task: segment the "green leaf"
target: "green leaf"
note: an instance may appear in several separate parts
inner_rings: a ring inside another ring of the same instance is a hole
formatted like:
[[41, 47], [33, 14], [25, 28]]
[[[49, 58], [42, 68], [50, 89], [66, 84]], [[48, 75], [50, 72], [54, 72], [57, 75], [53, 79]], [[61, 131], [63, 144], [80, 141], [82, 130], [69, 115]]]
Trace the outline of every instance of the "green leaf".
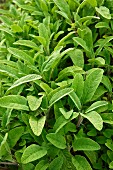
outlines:
[[83, 137], [76, 139], [75, 137], [73, 144], [73, 148], [75, 151], [79, 150], [90, 151], [99, 150], [100, 148], [99, 144], [93, 140], [89, 138]]
[[61, 129], [68, 123], [72, 120], [76, 118], [77, 116], [78, 118], [79, 113], [75, 112], [74, 111], [70, 119], [66, 120], [62, 114], [56, 121], [53, 128], [56, 134], [60, 129]]
[[95, 26], [95, 28], [105, 28], [109, 29], [110, 28], [108, 23], [106, 22], [98, 22]]
[[29, 47], [34, 49], [35, 50], [39, 50], [38, 46], [33, 42], [29, 40], [19, 40], [13, 43], [15, 45], [20, 45]]
[[78, 110], [81, 110], [81, 104], [80, 100], [74, 91], [72, 91], [69, 95], [70, 99], [71, 98]]
[[13, 148], [16, 144], [17, 142], [20, 138], [24, 132], [24, 129], [26, 129], [22, 126], [18, 127], [14, 127], [16, 128], [10, 130], [8, 133], [8, 142], [11, 148]]
[[53, 160], [50, 164], [49, 166], [49, 170], [54, 170], [52, 169], [57, 170], [61, 170], [63, 163], [63, 157], [61, 156], [59, 156]]
[[9, 95], [7, 96], [1, 97], [0, 100], [0, 107], [9, 108], [19, 110], [24, 110], [28, 111], [29, 109], [27, 105], [27, 101], [25, 97], [17, 95]]
[[71, 15], [69, 6], [65, 0], [59, 1], [61, 0], [53, 0], [54, 2], [58, 7], [61, 11], [62, 12], [67, 16], [65, 17], [71, 19]]
[[109, 91], [110, 92], [112, 93], [112, 85], [109, 79], [109, 77], [105, 76], [102, 77], [102, 82], [104, 85]]
[[40, 107], [42, 100], [43, 97], [38, 98], [34, 96], [28, 95], [30, 96], [27, 96], [28, 103], [31, 110], [34, 111], [38, 109]]
[[102, 16], [107, 19], [111, 19], [111, 16], [110, 11], [107, 7], [103, 6], [98, 7], [100, 8], [96, 7], [95, 6], [96, 11]]
[[71, 116], [73, 112], [73, 110], [71, 110], [67, 112], [66, 112], [64, 108], [59, 108], [60, 111], [63, 115], [65, 119], [69, 119]]
[[17, 59], [20, 59], [28, 63], [29, 64], [33, 64], [33, 60], [31, 56], [27, 54], [23, 51], [12, 47], [8, 48], [9, 53], [13, 54]]
[[97, 100], [100, 96], [105, 95], [103, 94], [107, 91], [101, 84], [97, 89], [95, 93], [94, 94], [94, 95], [91, 100], [92, 101], [93, 101]]
[[91, 111], [93, 112], [88, 112], [90, 113], [84, 114], [80, 113], [83, 117], [87, 119], [93, 124], [96, 129], [100, 131], [101, 129], [102, 131], [103, 125], [103, 121], [101, 117], [96, 111]]
[[109, 36], [105, 38], [101, 43], [98, 49], [97, 49], [95, 54], [98, 55], [99, 55], [99, 54], [102, 50], [105, 45], [113, 39], [113, 36]]
[[9, 29], [2, 26], [0, 26], [0, 31], [3, 31], [7, 33], [13, 37], [14, 37], [14, 34], [13, 36], [12, 31], [9, 30]]
[[75, 157], [72, 157], [72, 162], [73, 164], [76, 168], [76, 170], [87, 170], [85, 169], [89, 170], [93, 170], [92, 169], [89, 163], [85, 157], [80, 155], [76, 155]]
[[44, 160], [41, 160], [36, 166], [34, 170], [46, 170], [48, 168], [49, 164], [50, 163], [46, 163], [48, 162]]
[[19, 71], [15, 68], [8, 65], [7, 65], [0, 63], [0, 73], [5, 74], [16, 79], [19, 77], [18, 72]]
[[74, 77], [73, 84], [72, 82], [72, 87], [74, 90], [74, 91], [77, 95], [80, 100], [83, 94], [84, 82], [83, 77], [80, 73], [76, 73]]
[[94, 1], [89, 0], [85, 0], [93, 7], [96, 7], [97, 5], [97, 0], [92, 0]]
[[3, 15], [1, 17], [0, 15], [0, 20], [5, 23], [9, 28], [13, 23], [10, 19], [10, 18]]
[[8, 91], [13, 89], [14, 88], [19, 86], [25, 83], [33, 81], [40, 79], [41, 79], [41, 76], [36, 74], [29, 74], [29, 75], [21, 77], [21, 78], [14, 82], [14, 83], [8, 90]]
[[46, 135], [47, 140], [51, 143], [56, 147], [60, 149], [65, 149], [66, 147], [66, 141], [64, 137], [60, 134], [56, 133], [50, 133]]
[[83, 53], [80, 49], [76, 49], [74, 50], [70, 52], [69, 51], [69, 55], [74, 65], [82, 68], [84, 67], [84, 58]]
[[80, 72], [83, 73], [84, 72], [81, 67], [75, 66], [69, 66], [71, 67], [67, 67], [60, 71], [59, 75], [58, 73], [58, 78], [56, 80], [57, 82], [60, 81], [69, 76], [73, 76], [77, 73], [79, 72], [80, 74]]
[[109, 168], [112, 169], [113, 169], [113, 160], [111, 163], [110, 161]]
[[64, 46], [65, 43], [66, 45], [66, 40], [76, 32], [72, 31], [70, 32], [60, 40], [55, 48], [56, 51], [59, 47]]
[[43, 128], [45, 124], [46, 118], [46, 116], [44, 116], [39, 119], [33, 116], [31, 116], [29, 120], [29, 123], [31, 128], [33, 132], [36, 136], [40, 136], [42, 132]]
[[50, 100], [49, 105], [51, 106], [58, 101], [67, 95], [68, 95], [74, 90], [71, 88], [64, 88], [66, 89], [62, 89], [55, 93]]
[[102, 106], [108, 105], [108, 102], [104, 101], [99, 101], [95, 102], [84, 112], [87, 113], [98, 108]]
[[0, 160], [2, 156], [5, 156], [10, 154], [10, 158], [12, 158], [11, 153], [10, 147], [9, 146], [7, 142], [8, 134], [7, 132], [4, 136], [3, 138], [0, 134]]
[[43, 64], [42, 67], [42, 71], [45, 72], [51, 69], [51, 68], [55, 68], [61, 57], [60, 52], [62, 48], [61, 46], [59, 49], [53, 52]]
[[13, 24], [11, 27], [11, 28], [14, 34], [15, 33], [19, 33], [23, 32], [22, 28], [18, 25], [17, 24]]
[[107, 123], [112, 125], [113, 123], [113, 113], [102, 113], [101, 116], [103, 120], [104, 123]]
[[34, 161], [41, 158], [47, 154], [47, 150], [44, 148], [40, 146], [35, 144], [32, 144], [28, 146], [24, 151], [21, 158], [21, 162], [24, 164], [26, 164], [30, 162]]
[[90, 72], [87, 76], [84, 84], [84, 88], [83, 92], [84, 96], [83, 94], [82, 99], [83, 103], [86, 103], [91, 100], [91, 99], [96, 91], [96, 90], [98, 87], [102, 79], [103, 74], [103, 70], [98, 68], [93, 68], [95, 69], [91, 69]]
[[[87, 46], [85, 41], [81, 38], [78, 37], [74, 37], [73, 39], [76, 43], [82, 47], [83, 47], [84, 50], [89, 51], [89, 50], [88, 46]], [[80, 53], [79, 51], [79, 55], [82, 55]]]

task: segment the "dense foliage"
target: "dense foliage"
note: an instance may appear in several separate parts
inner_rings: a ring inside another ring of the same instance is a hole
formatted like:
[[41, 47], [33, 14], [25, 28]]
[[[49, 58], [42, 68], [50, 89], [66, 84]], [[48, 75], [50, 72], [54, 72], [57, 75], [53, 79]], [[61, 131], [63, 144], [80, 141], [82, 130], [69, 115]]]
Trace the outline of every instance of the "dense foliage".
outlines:
[[111, 0], [80, 0], [14, 0], [9, 2], [6, 6], [0, 10], [0, 101], [0, 166], [8, 167], [12, 170], [14, 169], [23, 170], [101, 170], [113, 169], [113, 99], [112, 97], [113, 79], [113, 1]]

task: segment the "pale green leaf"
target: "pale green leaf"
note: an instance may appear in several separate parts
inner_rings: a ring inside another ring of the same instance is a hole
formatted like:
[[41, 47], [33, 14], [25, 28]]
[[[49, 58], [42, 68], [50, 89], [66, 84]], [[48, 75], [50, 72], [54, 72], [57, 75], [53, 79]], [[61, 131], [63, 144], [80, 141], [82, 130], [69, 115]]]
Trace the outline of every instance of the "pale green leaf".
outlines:
[[47, 154], [47, 150], [44, 148], [40, 146], [35, 144], [32, 144], [28, 146], [24, 151], [21, 158], [21, 162], [24, 164], [26, 164], [30, 162], [34, 161], [41, 158]]
[[80, 100], [74, 91], [72, 91], [69, 95], [70, 99], [71, 98], [78, 110], [81, 110], [81, 104]]
[[39, 50], [38, 46], [33, 42], [29, 40], [19, 40], [13, 43], [15, 45], [19, 45], [29, 47], [34, 49], [35, 50]]
[[112, 169], [113, 169], [113, 160], [111, 163], [110, 161], [109, 168]]
[[64, 46], [64, 43], [66, 43], [66, 40], [76, 32], [72, 31], [70, 32], [60, 40], [55, 48], [56, 51], [59, 47]]
[[68, 95], [74, 90], [71, 88], [65, 88], [63, 89], [62, 89], [55, 93], [50, 100], [49, 105], [51, 106], [58, 101], [67, 95]]
[[21, 77], [21, 78], [14, 82], [14, 83], [8, 90], [8, 91], [23, 84], [29, 82], [34, 81], [42, 78], [40, 77], [42, 76], [35, 74], [29, 74], [29, 75]]
[[46, 135], [47, 140], [51, 143], [56, 147], [60, 149], [65, 149], [66, 147], [66, 141], [64, 137], [60, 134], [56, 133], [50, 133]]
[[32, 96], [31, 95], [27, 96], [28, 103], [31, 110], [34, 111], [38, 109], [40, 107], [42, 100], [43, 97], [37, 98], [36, 96]]
[[12, 47], [8, 48], [9, 53], [13, 54], [17, 59], [20, 59], [28, 63], [29, 64], [33, 64], [33, 60], [31, 56], [27, 54], [23, 51]]
[[76, 49], [74, 50], [70, 52], [69, 51], [69, 55], [74, 65], [82, 68], [84, 67], [84, 58], [82, 50], [78, 49]]
[[76, 43], [82, 47], [84, 48], [82, 49], [85, 49], [86, 51], [90, 51], [89, 50], [88, 46], [87, 46], [85, 41], [81, 38], [77, 37], [74, 37], [73, 39]]
[[103, 121], [101, 117], [96, 111], [91, 111], [93, 112], [90, 112], [86, 114], [79, 113], [82, 115], [82, 116], [90, 121], [96, 129], [100, 131], [101, 129], [102, 131], [103, 125]]
[[44, 116], [40, 118], [39, 119], [33, 116], [31, 116], [29, 120], [29, 123], [31, 128], [33, 132], [36, 136], [40, 136], [42, 132], [43, 128], [45, 124], [46, 118], [46, 116]]
[[83, 103], [86, 103], [91, 100], [91, 99], [96, 91], [96, 90], [98, 87], [102, 79], [103, 74], [103, 70], [98, 68], [93, 68], [95, 69], [91, 69], [90, 72], [87, 76], [84, 84], [84, 88], [83, 92], [84, 96], [83, 94], [82, 99]]
[[60, 1], [62, 0], [53, 0], [54, 2], [58, 7], [61, 11], [62, 12], [70, 19], [71, 19], [71, 15], [69, 6], [65, 0]]
[[28, 111], [29, 109], [27, 105], [27, 101], [25, 97], [17, 95], [9, 95], [7, 96], [1, 97], [0, 100], [0, 107], [9, 108], [19, 110], [24, 110]]
[[109, 91], [110, 92], [112, 93], [112, 85], [110, 81], [109, 77], [105, 76], [102, 77], [102, 82], [104, 85]]
[[81, 98], [83, 93], [84, 83], [83, 77], [80, 73], [76, 73], [74, 77], [74, 79], [72, 83], [72, 88], [73, 88], [75, 93], [76, 93], [80, 100]]
[[53, 128], [56, 134], [60, 129], [61, 129], [68, 123], [72, 120], [76, 118], [77, 116], [78, 118], [79, 113], [75, 112], [74, 111], [70, 119], [66, 120], [63, 115], [58, 118], [55, 123]]
[[80, 155], [76, 155], [75, 157], [72, 157], [72, 162], [73, 164], [76, 168], [76, 170], [87, 170], [85, 169], [89, 170], [93, 170], [92, 169], [89, 163], [85, 157]]
[[96, 11], [102, 16], [107, 19], [111, 19], [111, 16], [110, 11], [107, 7], [103, 6], [98, 7], [100, 8], [96, 7], [95, 6]]
[[55, 67], [61, 58], [60, 52], [62, 48], [61, 46], [60, 48], [53, 52], [43, 64], [42, 67], [43, 72], [50, 70], [51, 68], [55, 68]]
[[110, 28], [108, 23], [106, 22], [98, 22], [95, 26], [95, 28], [105, 28], [109, 29]]
[[6, 15], [1, 15], [0, 18], [0, 20], [4, 23], [9, 27], [14, 23], [9, 19], [11, 18], [4, 16]]
[[1, 26], [0, 27], [0, 31], [3, 31], [9, 34], [13, 37], [15, 36], [13, 34], [12, 31], [5, 27]]
[[19, 77], [18, 72], [19, 71], [15, 68], [8, 65], [7, 65], [0, 63], [0, 73], [5, 74], [16, 79]]
[[113, 38], [113, 36], [109, 36], [105, 38], [101, 43], [99, 47], [96, 51], [96, 55], [100, 55], [99, 54], [107, 43], [111, 41]]
[[104, 101], [99, 101], [95, 102], [84, 112], [87, 113], [98, 108], [102, 106], [108, 105], [108, 102]]
[[75, 66], [69, 66], [71, 67], [67, 67], [60, 71], [59, 75], [58, 73], [58, 78], [56, 80], [57, 82], [60, 81], [69, 76], [73, 76], [77, 73], [81, 73], [79, 72], [83, 73], [84, 72], [81, 67]]
[[65, 119], [69, 119], [71, 116], [73, 112], [73, 110], [71, 110], [67, 112], [66, 112], [64, 108], [59, 108], [60, 111], [63, 115]]

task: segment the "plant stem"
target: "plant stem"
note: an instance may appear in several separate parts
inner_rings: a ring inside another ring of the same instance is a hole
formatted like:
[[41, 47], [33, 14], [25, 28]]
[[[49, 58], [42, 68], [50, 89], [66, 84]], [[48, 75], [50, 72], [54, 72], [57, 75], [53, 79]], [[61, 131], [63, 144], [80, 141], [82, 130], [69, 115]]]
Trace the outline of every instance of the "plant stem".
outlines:
[[78, 121], [76, 127], [78, 128], [81, 124], [83, 120], [82, 116], [80, 115], [79, 114]]

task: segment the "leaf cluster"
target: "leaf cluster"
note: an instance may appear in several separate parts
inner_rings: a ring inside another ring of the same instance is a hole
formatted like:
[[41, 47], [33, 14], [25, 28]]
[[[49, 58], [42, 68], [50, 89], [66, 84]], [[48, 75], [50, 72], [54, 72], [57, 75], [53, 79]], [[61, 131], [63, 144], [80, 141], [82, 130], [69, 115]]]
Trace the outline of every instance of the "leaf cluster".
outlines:
[[45, 0], [13, 0], [8, 3], [7, 9], [0, 9], [0, 100], [0, 166], [4, 165], [10, 169], [28, 170], [104, 170], [113, 169], [113, 94], [112, 90], [113, 86], [113, 31], [113, 4], [111, 0]]

